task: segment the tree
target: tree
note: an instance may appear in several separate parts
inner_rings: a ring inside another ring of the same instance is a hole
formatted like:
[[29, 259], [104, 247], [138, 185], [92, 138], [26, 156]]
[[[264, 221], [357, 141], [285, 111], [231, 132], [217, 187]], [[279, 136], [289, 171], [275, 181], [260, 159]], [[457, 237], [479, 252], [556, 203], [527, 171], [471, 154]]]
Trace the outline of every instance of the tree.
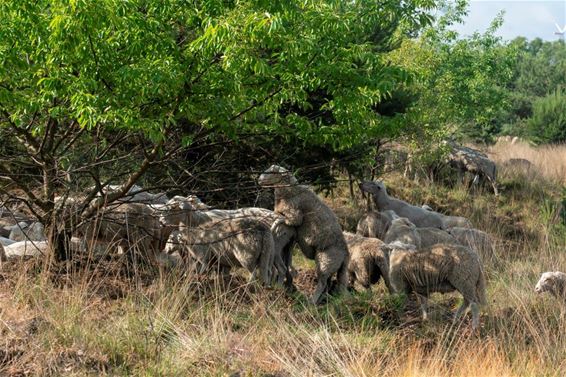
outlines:
[[529, 134], [534, 140], [540, 143], [557, 143], [566, 141], [566, 90], [559, 88], [546, 96], [535, 100], [533, 107], [533, 113], [527, 122]]
[[[392, 29], [401, 34], [412, 32], [429, 23], [434, 2], [427, 0], [379, 3], [374, 1], [237, 1], [202, 0], [190, 3], [182, 0], [167, 0], [156, 4], [142, 0], [51, 1], [39, 0], [34, 2], [3, 2], [0, 7], [0, 132], [7, 147], [3, 152], [0, 174], [24, 194], [3, 189], [4, 194], [22, 202], [45, 224], [58, 259], [68, 258], [68, 239], [77, 223], [86, 221], [105, 205], [120, 198], [151, 168], [204, 139], [237, 141], [245, 135], [264, 134], [301, 141], [311, 145], [328, 145], [338, 151], [391, 132], [392, 128], [375, 114], [374, 107], [410, 77], [402, 67], [385, 62], [377, 44], [384, 40], [379, 31]], [[87, 189], [71, 219], [55, 201], [56, 194], [65, 197], [75, 188]], [[104, 187], [115, 181], [125, 183], [115, 192], [105, 195]], [[319, 99], [317, 116], [308, 115], [315, 93]]]

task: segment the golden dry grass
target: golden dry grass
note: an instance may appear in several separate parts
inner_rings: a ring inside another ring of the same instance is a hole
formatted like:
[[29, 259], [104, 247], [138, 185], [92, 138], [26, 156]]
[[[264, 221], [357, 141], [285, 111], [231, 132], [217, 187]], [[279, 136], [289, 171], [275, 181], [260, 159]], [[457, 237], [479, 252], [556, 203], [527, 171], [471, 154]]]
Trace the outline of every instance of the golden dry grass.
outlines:
[[546, 179], [559, 183], [566, 184], [566, 144], [533, 146], [524, 141], [512, 142], [501, 140], [494, 145], [490, 147], [488, 151], [490, 158], [500, 165], [511, 159], [516, 159], [520, 158], [525, 159], [531, 162], [533, 166], [533, 171]]
[[[526, 182], [520, 173], [502, 171], [502, 196], [494, 197], [489, 191], [470, 193], [462, 186], [448, 188], [433, 184], [417, 184], [394, 174], [384, 178], [398, 196], [414, 203], [428, 203], [443, 212], [466, 216], [480, 229], [487, 231], [496, 241], [496, 257], [484, 260], [488, 283], [488, 305], [482, 311], [480, 332], [472, 334], [468, 317], [463, 323], [452, 324], [451, 315], [460, 302], [459, 294], [434, 295], [431, 301], [431, 320], [423, 324], [413, 299], [387, 294], [381, 283], [371, 292], [330, 299], [327, 304], [315, 308], [307, 304], [305, 295], [314, 285], [313, 265], [297, 255], [299, 293], [289, 296], [280, 288], [265, 289], [248, 283], [246, 277], [237, 274], [230, 280], [219, 280], [209, 276], [187, 276], [181, 271], [138, 271], [129, 277], [119, 259], [105, 260], [66, 272], [49, 270], [30, 261], [5, 263], [0, 274], [0, 376], [74, 376], [95, 375], [188, 376], [471, 376], [566, 376], [566, 307], [554, 297], [535, 295], [534, 286], [543, 270], [566, 270], [566, 227], [556, 215], [561, 187], [549, 172], [549, 181], [542, 178]], [[327, 201], [335, 208], [345, 226], [352, 226], [365, 203], [360, 196], [351, 201], [344, 188]], [[546, 157], [530, 158], [533, 163], [557, 157]], [[524, 159], [528, 155], [511, 155]]]

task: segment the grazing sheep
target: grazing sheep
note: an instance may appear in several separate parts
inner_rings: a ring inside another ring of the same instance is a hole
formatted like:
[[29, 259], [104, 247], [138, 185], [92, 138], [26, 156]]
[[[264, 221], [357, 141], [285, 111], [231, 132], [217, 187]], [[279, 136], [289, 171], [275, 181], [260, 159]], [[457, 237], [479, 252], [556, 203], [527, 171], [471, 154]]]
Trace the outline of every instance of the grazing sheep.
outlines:
[[[160, 204], [165, 204], [169, 200], [165, 193], [152, 194], [146, 191], [141, 187], [137, 185], [133, 185], [128, 191], [124, 197], [118, 199], [119, 202], [130, 203]], [[108, 185], [103, 188], [102, 191], [105, 194], [111, 193], [117, 191], [123, 187], [119, 185]], [[96, 196], [101, 196], [100, 191]], [[91, 187], [90, 190], [94, 189], [94, 187]]]
[[350, 259], [348, 267], [350, 286], [359, 291], [371, 289], [371, 285], [379, 282], [380, 277], [383, 277], [384, 283], [391, 294], [392, 290], [389, 280], [389, 272], [388, 259], [382, 249], [384, 243], [378, 239], [363, 237], [353, 233], [343, 232], [344, 236], [347, 243], [350, 254]]
[[452, 216], [442, 215], [441, 213], [442, 223], [442, 229], [449, 229], [455, 227], [468, 228], [472, 228], [472, 224], [471, 223], [467, 218], [459, 216]]
[[467, 147], [460, 146], [452, 142], [446, 143], [450, 147], [449, 162], [452, 166], [463, 172], [469, 172], [475, 175], [474, 184], [480, 177], [484, 177], [488, 180], [492, 187], [496, 196], [498, 195], [498, 190], [496, 182], [497, 172], [495, 163], [489, 159], [486, 155], [477, 150]]
[[471, 306], [472, 314], [472, 326], [475, 330], [479, 324], [479, 304], [485, 304], [485, 279], [480, 259], [478, 255], [467, 247], [456, 245], [439, 244], [429, 248], [418, 250], [412, 246], [394, 243], [384, 246], [389, 252], [390, 281], [395, 293], [408, 293], [415, 292], [419, 298], [423, 316], [423, 320], [427, 320], [427, 302], [429, 294], [435, 292], [446, 293], [456, 290], [462, 294], [464, 301], [455, 314], [455, 321]]
[[311, 259], [315, 259], [316, 265], [318, 282], [311, 300], [312, 304], [317, 304], [324, 292], [328, 290], [330, 280], [333, 274], [337, 273], [337, 287], [339, 292], [346, 292], [348, 281], [348, 273], [347, 269], [349, 257], [347, 245], [337, 218], [330, 208], [322, 202], [320, 198], [306, 186], [299, 185], [295, 177], [287, 170], [279, 166], [273, 165], [259, 177], [258, 182], [262, 187], [274, 187], [275, 201], [275, 212], [283, 216], [282, 222], [289, 226], [295, 227], [297, 234], [297, 241], [304, 255]]
[[27, 240], [32, 241], [42, 241], [46, 239], [44, 231], [44, 227], [41, 223], [37, 222], [29, 223], [24, 222], [20, 222], [13, 226], [10, 233], [9, 238], [14, 241], [23, 241]]
[[196, 227], [207, 227], [221, 221], [228, 221], [232, 219], [250, 218], [260, 221], [271, 228], [275, 244], [274, 260], [272, 264], [276, 270], [278, 283], [282, 284], [285, 277], [285, 282], [288, 288], [294, 288], [292, 281], [293, 279], [290, 269], [291, 263], [291, 253], [296, 233], [294, 228], [286, 225], [282, 222], [278, 222], [282, 217], [269, 209], [251, 207], [234, 210], [228, 210], [212, 209], [201, 201], [198, 197], [192, 195], [185, 198], [177, 196], [172, 199], [179, 201], [185, 201], [194, 207], [197, 212], [191, 216], [191, 226]]
[[441, 214], [418, 207], [401, 200], [390, 197], [383, 182], [377, 182], [365, 181], [360, 184], [360, 189], [364, 192], [371, 193], [377, 206], [380, 211], [391, 210], [395, 212], [398, 216], [407, 218], [418, 227], [427, 227], [442, 228], [443, 226]]
[[460, 244], [455, 238], [446, 231], [440, 229], [434, 228], [417, 228], [416, 231], [418, 232], [421, 242], [419, 247], [424, 248], [430, 247], [436, 244], [446, 243], [447, 244]]
[[383, 240], [387, 244], [394, 242], [401, 242], [401, 243], [413, 245], [417, 248], [421, 248], [421, 237], [417, 229], [417, 227], [406, 218], [402, 217], [392, 221], [390, 226]]
[[25, 240], [27, 241], [19, 241], [12, 244], [8, 246], [4, 247], [5, 255], [7, 258], [16, 257], [23, 257], [28, 256], [35, 257], [47, 254], [48, 249], [48, 245], [46, 241], [39, 241], [35, 242]]
[[228, 270], [233, 267], [244, 267], [252, 274], [251, 279], [255, 278], [258, 269], [261, 280], [264, 284], [269, 285], [271, 268], [273, 262], [274, 244], [273, 237], [269, 226], [254, 218], [236, 218], [208, 224], [206, 228], [194, 228], [195, 224], [199, 223], [202, 212], [197, 210], [189, 202], [173, 198], [166, 204], [166, 209], [160, 216], [160, 223], [167, 228], [178, 227], [181, 234], [182, 244], [180, 251], [183, 252], [182, 256], [189, 257], [201, 269], [207, 269], [215, 265]]
[[78, 227], [77, 231], [78, 235], [90, 242], [96, 241], [115, 242], [124, 250], [130, 250], [134, 247], [139, 250], [142, 254], [148, 257], [151, 262], [162, 249], [167, 238], [165, 230], [161, 228], [158, 218], [161, 211], [146, 204], [142, 203], [124, 203], [118, 202], [101, 209], [99, 214], [92, 220]]
[[370, 211], [365, 214], [361, 218], [358, 223], [356, 233], [364, 237], [371, 237], [376, 238], [383, 239], [385, 235], [391, 224], [391, 220], [384, 214], [380, 212], [374, 211]]
[[545, 292], [548, 292], [554, 296], [562, 300], [566, 303], [566, 273], [558, 271], [553, 272], [544, 272], [539, 280], [536, 285], [535, 290], [536, 293], [541, 294]]
[[492, 257], [496, 256], [491, 237], [487, 233], [477, 229], [469, 228], [455, 227], [447, 230], [449, 234], [455, 238], [460, 245], [466, 246], [479, 253], [482, 258]]

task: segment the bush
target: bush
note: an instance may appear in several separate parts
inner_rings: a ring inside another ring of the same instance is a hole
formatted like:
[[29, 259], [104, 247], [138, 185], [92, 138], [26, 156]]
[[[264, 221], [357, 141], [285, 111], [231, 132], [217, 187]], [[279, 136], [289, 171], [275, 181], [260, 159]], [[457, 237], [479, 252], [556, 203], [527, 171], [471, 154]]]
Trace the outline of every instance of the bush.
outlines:
[[528, 128], [530, 136], [538, 143], [554, 143], [566, 141], [566, 90], [558, 88], [546, 96], [535, 101], [533, 105], [533, 115], [528, 121]]

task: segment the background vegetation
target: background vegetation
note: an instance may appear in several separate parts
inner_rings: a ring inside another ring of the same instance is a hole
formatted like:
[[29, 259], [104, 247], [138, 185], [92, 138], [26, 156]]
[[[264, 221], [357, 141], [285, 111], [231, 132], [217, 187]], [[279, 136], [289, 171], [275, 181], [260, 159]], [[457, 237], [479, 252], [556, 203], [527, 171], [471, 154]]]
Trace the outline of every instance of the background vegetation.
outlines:
[[[566, 49], [564, 42], [518, 39], [506, 42], [494, 35], [504, 16], [496, 18], [487, 32], [464, 38], [449, 29], [466, 14], [466, 1], [411, 0], [406, 2], [362, 0], [265, 1], [169, 0], [157, 3], [141, 0], [0, 2], [0, 192], [4, 206], [30, 212], [47, 226], [56, 261], [9, 262], [0, 273], [0, 374], [17, 375], [347, 375], [565, 375], [566, 337], [565, 311], [554, 298], [534, 296], [533, 287], [541, 271], [565, 269], [566, 211], [565, 121]], [[431, 324], [421, 324], [415, 303], [409, 298], [385, 295], [381, 285], [371, 293], [332, 300], [320, 307], [309, 307], [305, 299], [314, 279], [311, 263], [298, 257], [300, 293], [290, 297], [279, 289], [265, 290], [247, 284], [241, 275], [229, 281], [150, 269], [128, 270], [118, 256], [95, 262], [82, 255], [70, 255], [66, 244], [78, 218], [86, 222], [106, 203], [119, 199], [136, 183], [147, 189], [199, 195], [208, 203], [223, 208], [272, 204], [273, 199], [255, 185], [256, 174], [275, 162], [293, 169], [299, 179], [319, 189], [350, 231], [367, 205], [355, 188], [354, 181], [379, 177], [387, 181], [394, 195], [415, 203], [426, 203], [444, 213], [465, 216], [496, 239], [496, 255], [484, 261], [488, 275], [490, 302], [483, 315], [480, 334], [469, 334], [466, 323], [452, 327], [448, 316], [459, 300], [451, 295], [434, 298]], [[448, 138], [477, 143], [498, 163], [502, 195], [495, 199], [491, 193], [429, 179], [410, 180], [400, 175], [404, 152], [427, 167], [442, 154], [441, 141]], [[54, 199], [83, 194], [75, 213], [63, 212]], [[533, 164], [531, 169], [512, 169], [504, 163], [511, 158], [526, 158]], [[523, 143], [493, 142], [501, 135], [521, 136]], [[123, 184], [121, 190], [96, 198], [108, 184]], [[388, 164], [392, 152], [398, 153], [400, 164]]]

